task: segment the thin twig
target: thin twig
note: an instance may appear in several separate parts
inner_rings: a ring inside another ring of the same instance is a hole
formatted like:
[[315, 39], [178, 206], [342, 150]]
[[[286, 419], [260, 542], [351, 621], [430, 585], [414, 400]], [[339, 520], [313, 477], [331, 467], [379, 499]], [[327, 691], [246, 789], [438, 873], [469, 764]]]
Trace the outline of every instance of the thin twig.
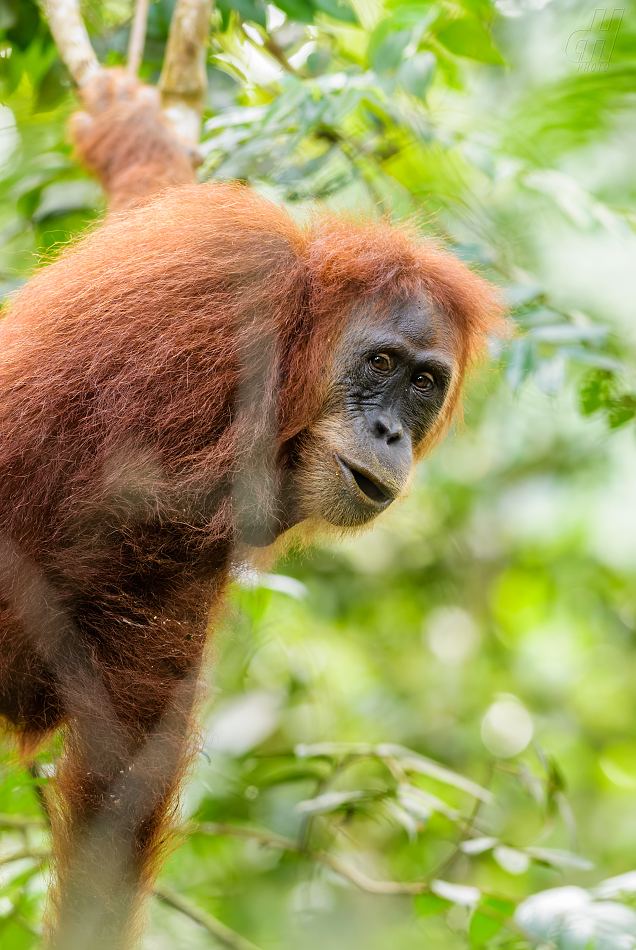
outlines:
[[133, 75], [137, 76], [142, 61], [146, 37], [149, 2], [149, 0], [136, 0], [134, 16], [129, 39], [127, 62], [127, 71]]
[[206, 55], [212, 7], [212, 0], [177, 0], [170, 26], [168, 42], [159, 84], [164, 111], [180, 140], [191, 148], [197, 148], [200, 136], [201, 117], [205, 106], [207, 92]]
[[254, 840], [264, 845], [273, 847], [288, 852], [300, 854], [316, 862], [328, 867], [340, 876], [349, 880], [361, 890], [371, 893], [387, 895], [414, 895], [428, 892], [430, 888], [427, 882], [408, 882], [380, 881], [370, 878], [362, 872], [345, 864], [327, 852], [305, 849], [294, 840], [265, 830], [249, 828], [228, 823], [205, 822], [195, 826], [191, 830], [210, 835], [225, 835]]
[[51, 853], [48, 847], [42, 846], [40, 847], [25, 847], [8, 855], [0, 856], [0, 866], [7, 865], [25, 859], [30, 859], [38, 862], [42, 862], [50, 859]]
[[253, 37], [248, 34], [245, 29], [243, 23], [239, 23], [239, 28], [242, 35], [250, 44], [253, 47], [261, 53], [263, 48], [273, 57], [286, 73], [293, 75], [299, 76], [299, 72], [288, 60], [283, 50], [275, 40], [267, 36], [263, 36], [263, 45], [256, 43]]
[[260, 950], [257, 946], [230, 928], [217, 918], [202, 910], [182, 896], [165, 887], [155, 887], [154, 896], [164, 903], [180, 912], [198, 924], [214, 937], [223, 946], [232, 950]]
[[35, 829], [46, 830], [48, 824], [40, 818], [31, 818], [18, 815], [0, 814], [0, 828], [20, 830]]
[[80, 12], [78, 0], [44, 0], [45, 10], [49, 23], [50, 30], [63, 61], [77, 84], [81, 86], [95, 73], [101, 69], [95, 53], [91, 45], [89, 37]]
[[[466, 822], [460, 825], [460, 836], [453, 847], [450, 853], [436, 865], [430, 877], [436, 878], [443, 874], [451, 867], [461, 852], [461, 845], [470, 838], [482, 834], [481, 829], [476, 833], [474, 829], [478, 819], [479, 812], [483, 804], [482, 800], [475, 798], [472, 811]], [[493, 776], [494, 770], [494, 764], [491, 759], [488, 764], [488, 773], [485, 781], [481, 786], [488, 791], [489, 791]]]
[[[326, 777], [319, 781], [313, 797], [316, 798], [320, 795], [325, 793], [335, 781], [350, 765], [359, 760], [359, 756], [349, 755], [342, 758], [334, 767], [332, 761], [332, 771]], [[300, 852], [306, 852], [311, 834], [316, 815], [309, 812], [301, 823], [298, 836], [298, 841]]]
[[298, 71], [290, 64], [282, 49], [276, 41], [268, 37], [264, 39], [264, 47], [279, 64], [284, 70], [292, 75], [298, 75]]

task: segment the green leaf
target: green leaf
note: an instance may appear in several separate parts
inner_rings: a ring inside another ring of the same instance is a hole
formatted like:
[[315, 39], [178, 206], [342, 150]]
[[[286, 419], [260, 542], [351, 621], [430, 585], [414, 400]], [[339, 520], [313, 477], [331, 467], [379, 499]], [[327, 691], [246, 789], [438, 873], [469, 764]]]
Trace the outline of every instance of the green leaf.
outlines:
[[499, 932], [503, 926], [503, 922], [477, 908], [471, 918], [469, 929], [469, 935], [472, 945], [476, 947], [480, 947], [488, 940]]
[[229, 29], [231, 8], [221, 0], [217, 0], [216, 8], [220, 15], [220, 25], [219, 29], [220, 33], [224, 33]]
[[402, 61], [404, 51], [411, 40], [412, 31], [401, 29], [396, 30], [392, 28], [393, 24], [389, 21], [383, 21], [376, 28], [370, 38], [368, 55], [371, 66], [377, 73], [382, 74], [397, 68]]
[[377, 25], [370, 37], [368, 49], [369, 62], [374, 70], [381, 74], [396, 69], [402, 61], [405, 49], [413, 39], [418, 44], [423, 33], [437, 15], [437, 10], [433, 5], [420, 3], [415, 5], [397, 6], [391, 14]]
[[312, 3], [307, 0], [277, 0], [276, 5], [282, 11], [293, 21], [304, 23], [311, 23], [314, 18], [314, 7]]
[[9, 29], [15, 25], [17, 17], [12, 5], [8, 0], [0, 0], [0, 30], [5, 30]]
[[26, 218], [31, 218], [39, 203], [42, 190], [40, 185], [21, 194], [16, 203], [17, 208], [20, 214]]
[[504, 845], [498, 845], [493, 850], [493, 856], [498, 865], [509, 874], [519, 875], [525, 873], [530, 865], [530, 857], [523, 851]]
[[471, 885], [460, 884], [439, 879], [436, 879], [431, 882], [431, 891], [441, 897], [458, 905], [468, 907], [472, 907], [479, 903], [482, 895], [478, 887]]
[[492, 896], [485, 896], [472, 914], [469, 927], [469, 935], [472, 947], [481, 947], [501, 930], [505, 922], [506, 918], [510, 918], [514, 912], [516, 904], [512, 901]]
[[590, 416], [609, 402], [612, 385], [612, 378], [609, 373], [601, 373], [590, 377], [584, 381], [579, 392], [579, 398], [582, 412], [584, 416]]
[[491, 849], [498, 844], [498, 839], [494, 837], [486, 836], [483, 837], [470, 839], [465, 841], [460, 844], [460, 850], [464, 853], [470, 855], [479, 855]]
[[593, 891], [595, 898], [604, 900], [611, 898], [630, 896], [636, 893], [636, 871], [631, 870], [603, 881]]
[[517, 391], [535, 367], [536, 363], [536, 351], [527, 338], [522, 338], [513, 342], [510, 348], [506, 370], [506, 378], [511, 389]]
[[434, 77], [437, 62], [435, 56], [430, 52], [420, 52], [403, 62], [399, 68], [397, 78], [409, 93], [423, 99]]
[[413, 11], [417, 12], [423, 10], [430, 9], [431, 5], [430, 0], [388, 0], [385, 4], [385, 9], [402, 13], [408, 11]]
[[487, 21], [492, 17], [494, 5], [488, 0], [461, 0], [461, 4], [467, 12], [476, 16], [482, 21]]
[[606, 370], [612, 372], [621, 372], [624, 368], [623, 364], [615, 358], [607, 355], [598, 351], [581, 346], [563, 346], [560, 350], [561, 354], [569, 359], [582, 364], [596, 367], [601, 370]]
[[415, 896], [414, 900], [415, 911], [420, 916], [431, 916], [438, 915], [448, 910], [451, 906], [450, 902], [432, 893], [426, 893]]
[[34, 220], [41, 221], [50, 216], [54, 216], [81, 209], [93, 209], [100, 204], [101, 193], [97, 184], [91, 180], [85, 179], [52, 182], [41, 191], [37, 205], [31, 214]]
[[494, 896], [487, 896], [486, 895], [478, 907], [491, 909], [494, 913], [503, 917], [510, 917], [514, 912], [516, 905], [514, 901]]
[[378, 754], [385, 755], [392, 755], [398, 758], [403, 768], [407, 771], [414, 771], [420, 774], [426, 775], [444, 784], [450, 785], [466, 792], [470, 795], [487, 803], [493, 802], [493, 798], [490, 792], [468, 778], [453, 771], [426, 757], [401, 746], [389, 744], [377, 745]]
[[17, 11], [17, 18], [7, 30], [7, 39], [21, 49], [26, 50], [36, 37], [41, 23], [41, 17], [39, 9], [34, 0], [20, 0], [19, 3], [11, 5], [14, 11]]
[[[529, 280], [508, 285], [503, 288], [504, 295], [512, 308], [527, 306], [536, 300], [540, 295], [540, 289], [539, 285]], [[531, 311], [528, 313], [518, 315], [518, 317], [524, 324], [535, 311]]]
[[589, 870], [594, 867], [593, 863], [579, 855], [569, 851], [557, 849], [530, 847], [524, 849], [526, 853], [536, 861], [558, 868], [574, 868], [582, 870]]
[[397, 795], [400, 805], [418, 819], [427, 821], [433, 811], [443, 815], [452, 821], [458, 821], [459, 813], [445, 802], [436, 796], [415, 786], [404, 783], [400, 783], [397, 790]]
[[344, 792], [332, 791], [326, 792], [316, 797], [299, 802], [296, 806], [296, 811], [305, 815], [309, 815], [326, 814], [347, 807], [368, 797], [368, 793], [362, 790], [342, 791]]
[[617, 428], [632, 420], [636, 414], [636, 398], [631, 395], [625, 395], [614, 401], [610, 405], [608, 413], [608, 421], [611, 428]]
[[465, 17], [451, 21], [437, 33], [437, 40], [452, 53], [456, 55], [495, 65], [503, 65], [504, 61], [500, 54], [493, 44], [490, 34], [477, 18]]
[[322, 12], [335, 19], [354, 24], [358, 24], [358, 19], [354, 10], [346, 0], [314, 0], [314, 4], [317, 10]]
[[557, 793], [561, 793], [565, 791], [566, 787], [566, 781], [561, 769], [554, 756], [548, 753], [546, 756], [546, 760], [548, 787], [549, 794], [553, 796]]
[[323, 761], [305, 762], [295, 760], [271, 761], [266, 759], [257, 761], [254, 767], [246, 771], [244, 777], [247, 784], [254, 785], [261, 788], [310, 780], [324, 780], [329, 774], [330, 770], [328, 764]]
[[608, 328], [597, 324], [581, 326], [569, 323], [557, 323], [559, 324], [537, 326], [530, 331], [530, 335], [537, 341], [555, 344], [577, 342], [600, 342], [607, 336]]
[[59, 60], [55, 60], [40, 81], [35, 107], [36, 111], [46, 111], [54, 108], [67, 95], [70, 83], [70, 77], [64, 64]]
[[408, 28], [419, 28], [423, 30], [439, 13], [438, 8], [427, 0], [416, 0], [404, 3], [400, 0], [390, 0], [386, 5], [387, 11], [391, 11], [389, 19], [393, 24], [393, 29]]
[[266, 27], [266, 11], [264, 3], [260, 0], [220, 0], [217, 4], [219, 10], [222, 16], [224, 25], [227, 23], [229, 11], [234, 9], [242, 20], [250, 21]]

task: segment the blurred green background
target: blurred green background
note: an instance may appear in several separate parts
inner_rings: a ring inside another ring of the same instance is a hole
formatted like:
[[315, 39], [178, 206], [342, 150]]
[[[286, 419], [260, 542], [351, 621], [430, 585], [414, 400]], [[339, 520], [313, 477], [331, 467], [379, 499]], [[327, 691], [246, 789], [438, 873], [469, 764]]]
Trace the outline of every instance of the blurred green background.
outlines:
[[[195, 819], [166, 865], [144, 946], [148, 950], [260, 947], [264, 950], [459, 950], [466, 947], [626, 950], [636, 944], [636, 784], [636, 445], [634, 440], [636, 315], [636, 5], [598, 10], [579, 0], [351, 0], [222, 0], [215, 11], [208, 61], [209, 95], [204, 127], [202, 177], [241, 178], [303, 216], [315, 201], [413, 220], [497, 282], [509, 301], [518, 333], [474, 379], [467, 392], [466, 419], [421, 469], [411, 498], [362, 539], [289, 556], [272, 575], [241, 574], [212, 649], [205, 731], [184, 804], [184, 819]], [[75, 97], [41, 14], [33, 0], [0, 0], [0, 291], [8, 296], [39, 263], [98, 220], [104, 206], [98, 188], [73, 161], [64, 131]], [[37, 791], [54, 772], [56, 749], [43, 752], [32, 775], [19, 766], [8, 741], [0, 757], [0, 944], [4, 950], [38, 946], [47, 865]], [[123, 64], [132, 10], [127, 0], [91, 0], [82, 7], [96, 51], [105, 64]], [[172, 8], [171, 0], [152, 1], [142, 76], [157, 81]], [[382, 894], [368, 881], [396, 882]]]

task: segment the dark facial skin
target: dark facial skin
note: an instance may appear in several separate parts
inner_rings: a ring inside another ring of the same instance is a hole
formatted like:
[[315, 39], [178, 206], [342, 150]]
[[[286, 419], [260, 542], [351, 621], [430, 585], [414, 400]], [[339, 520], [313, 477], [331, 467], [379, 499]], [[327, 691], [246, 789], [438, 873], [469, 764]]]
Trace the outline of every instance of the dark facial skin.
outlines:
[[305, 436], [299, 463], [286, 475], [283, 529], [305, 518], [316, 518], [342, 528], [364, 525], [406, 493], [418, 448], [436, 423], [450, 389], [455, 368], [452, 342], [446, 321], [421, 297], [396, 307], [385, 319], [361, 315], [351, 323], [337, 349], [332, 369], [332, 379], [323, 416]]

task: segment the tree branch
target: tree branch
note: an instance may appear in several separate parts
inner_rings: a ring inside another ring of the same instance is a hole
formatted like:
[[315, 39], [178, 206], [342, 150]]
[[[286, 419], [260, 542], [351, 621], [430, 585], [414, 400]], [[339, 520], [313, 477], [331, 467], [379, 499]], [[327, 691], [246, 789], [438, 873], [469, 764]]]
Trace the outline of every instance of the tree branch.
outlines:
[[207, 90], [207, 79], [205, 65], [212, 7], [212, 0], [177, 0], [170, 26], [168, 42], [159, 84], [164, 110], [180, 140], [191, 148], [197, 148], [200, 136], [201, 118], [205, 105]]
[[91, 45], [89, 37], [80, 12], [78, 0], [44, 0], [45, 9], [51, 33], [59, 50], [62, 59], [77, 84], [81, 86], [95, 73], [102, 68]]
[[202, 927], [224, 946], [230, 950], [260, 950], [257, 946], [237, 933], [215, 917], [202, 910], [182, 896], [165, 887], [155, 887], [154, 896], [164, 903], [180, 912]]
[[127, 70], [133, 75], [137, 76], [142, 60], [146, 36], [149, 0], [137, 0], [129, 40], [127, 60]]

